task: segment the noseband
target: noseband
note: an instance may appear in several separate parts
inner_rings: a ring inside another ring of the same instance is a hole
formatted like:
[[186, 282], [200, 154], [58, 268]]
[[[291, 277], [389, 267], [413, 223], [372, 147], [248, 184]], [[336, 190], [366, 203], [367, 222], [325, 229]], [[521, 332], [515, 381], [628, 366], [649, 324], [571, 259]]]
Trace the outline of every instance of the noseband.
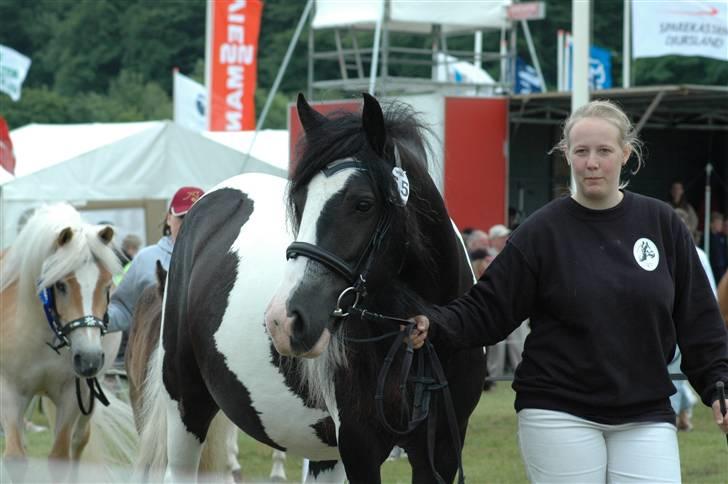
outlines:
[[[86, 315], [71, 321], [64, 325], [60, 321], [55, 305], [55, 300], [54, 293], [52, 288], [44, 288], [39, 295], [49, 326], [55, 337], [59, 342], [55, 345], [47, 343], [53, 350], [59, 353], [58, 350], [66, 346], [70, 346], [68, 335], [76, 329], [85, 328], [100, 328], [102, 336], [107, 332], [108, 324], [108, 312], [105, 312], [103, 319], [99, 319], [92, 315]], [[109, 296], [107, 291], [107, 305]]]

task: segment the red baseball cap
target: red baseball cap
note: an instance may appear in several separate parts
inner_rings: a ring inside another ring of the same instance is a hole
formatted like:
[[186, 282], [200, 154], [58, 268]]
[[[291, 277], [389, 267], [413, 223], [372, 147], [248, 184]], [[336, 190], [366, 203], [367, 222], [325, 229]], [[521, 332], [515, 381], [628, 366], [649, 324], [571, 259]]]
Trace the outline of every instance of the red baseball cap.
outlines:
[[178, 189], [173, 197], [169, 209], [171, 214], [175, 216], [183, 216], [189, 211], [192, 206], [204, 193], [204, 191], [197, 187], [188, 186]]

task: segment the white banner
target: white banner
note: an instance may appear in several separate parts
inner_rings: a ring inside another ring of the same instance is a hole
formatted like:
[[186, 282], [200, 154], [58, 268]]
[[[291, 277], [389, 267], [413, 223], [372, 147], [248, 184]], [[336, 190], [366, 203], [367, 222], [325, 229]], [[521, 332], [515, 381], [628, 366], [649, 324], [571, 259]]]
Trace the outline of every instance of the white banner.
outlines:
[[701, 56], [728, 61], [728, 0], [698, 1], [685, 0], [677, 1], [658, 1], [632, 0], [632, 38], [633, 58], [656, 57], [666, 55]]
[[18, 101], [21, 96], [21, 88], [31, 64], [31, 59], [11, 48], [0, 45], [0, 92], [4, 92], [10, 96], [13, 101]]
[[196, 132], [206, 131], [208, 128], [206, 110], [207, 112], [207, 93], [205, 87], [201, 84], [175, 70], [174, 74], [173, 101], [174, 111], [173, 113], [174, 121], [180, 125]]

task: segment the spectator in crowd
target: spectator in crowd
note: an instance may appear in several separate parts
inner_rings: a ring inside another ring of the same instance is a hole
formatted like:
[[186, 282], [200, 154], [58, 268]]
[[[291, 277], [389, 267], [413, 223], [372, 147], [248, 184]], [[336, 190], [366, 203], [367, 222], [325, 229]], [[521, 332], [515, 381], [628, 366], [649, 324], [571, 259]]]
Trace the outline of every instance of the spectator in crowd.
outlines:
[[122, 239], [121, 251], [125, 259], [122, 273], [115, 275], [113, 279], [116, 286], [118, 286], [131, 265], [132, 260], [139, 251], [141, 247], [141, 238], [134, 234], [129, 234]]
[[156, 284], [155, 265], [158, 259], [166, 271], [168, 269], [174, 243], [182, 225], [184, 217], [191, 207], [204, 194], [202, 189], [195, 187], [187, 186], [179, 189], [173, 197], [166, 215], [162, 238], [155, 244], [144, 248], [137, 253], [120, 284], [111, 297], [108, 310], [109, 318], [109, 331], [121, 331], [128, 332], [139, 296], [147, 287]]
[[133, 234], [129, 234], [124, 237], [121, 246], [122, 251], [129, 261], [131, 261], [139, 251], [141, 247], [141, 238], [137, 235]]
[[685, 194], [684, 185], [681, 180], [676, 180], [671, 183], [669, 204], [675, 209], [683, 209], [687, 214], [687, 225], [690, 232], [697, 242], [698, 239], [698, 226], [699, 222], [697, 214], [692, 205], [688, 202]]
[[473, 252], [469, 253], [469, 257], [472, 269], [474, 274], [476, 278], [479, 278], [487, 268], [491, 261], [492, 263], [493, 257], [487, 251], [482, 249], [478, 249]]
[[632, 153], [636, 154], [635, 174], [640, 167], [639, 142], [629, 119], [619, 107], [608, 101], [592, 101], [574, 111], [566, 122], [558, 148], [564, 153], [574, 181], [573, 195], [552, 201], [522, 223], [474, 287], [445, 306], [435, 306], [414, 318], [413, 346], [420, 348], [429, 334], [439, 344], [462, 348], [496, 344], [530, 316], [532, 329], [514, 380], [519, 442], [526, 469], [531, 482], [611, 482], [625, 480], [649, 482], [681, 482], [680, 463], [674, 414], [668, 397], [675, 391], [665, 366], [679, 344], [682, 350], [682, 368], [723, 433], [728, 433], [728, 419], [721, 415], [716, 382], [728, 382], [728, 335], [689, 232], [668, 204], [624, 190], [620, 178]]
[[[674, 380], [673, 383], [677, 392], [670, 397], [671, 404], [676, 416], [676, 425], [678, 430], [683, 431], [690, 431], [693, 427], [691, 420], [693, 407], [697, 403], [697, 399], [688, 381], [684, 380]], [[714, 295], [717, 295], [716, 284], [707, 254], [701, 248], [696, 245], [696, 251], [698, 254], [702, 266]], [[677, 374], [681, 372], [680, 367], [682, 360], [679, 345], [672, 361], [668, 366], [668, 371], [672, 374]], [[681, 208], [676, 208], [675, 212], [687, 227], [690, 219], [689, 213], [685, 210]]]
[[710, 264], [712, 268], [715, 281], [720, 281], [728, 266], [728, 239], [726, 235], [723, 231], [724, 218], [723, 214], [714, 210], [711, 214], [709, 233], [709, 254]]
[[[486, 355], [489, 377], [499, 377], [505, 375], [507, 367], [514, 371], [521, 361], [525, 339], [528, 333], [528, 325], [526, 320], [521, 325], [512, 332], [503, 340], [494, 345], [488, 346]], [[504, 249], [511, 230], [501, 224], [497, 224], [490, 228], [488, 234], [490, 243], [489, 254], [494, 258]]]
[[476, 229], [471, 232], [468, 238], [466, 245], [467, 250], [469, 254], [474, 252], [478, 250], [485, 250], [487, 251], [490, 246], [489, 237], [487, 233], [481, 230]]

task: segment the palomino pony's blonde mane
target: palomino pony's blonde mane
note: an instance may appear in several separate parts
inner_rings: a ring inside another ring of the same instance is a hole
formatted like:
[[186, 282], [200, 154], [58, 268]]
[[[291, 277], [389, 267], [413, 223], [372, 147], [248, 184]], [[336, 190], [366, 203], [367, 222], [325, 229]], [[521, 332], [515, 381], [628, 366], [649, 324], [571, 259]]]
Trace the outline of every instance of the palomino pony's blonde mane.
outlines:
[[[112, 275], [122, 271], [121, 264], [110, 246], [105, 244], [99, 236], [99, 232], [104, 227], [85, 223], [78, 212], [70, 204], [60, 203], [40, 207], [28, 221], [19, 234], [14, 243], [4, 256], [2, 262], [3, 267], [0, 273], [0, 293], [17, 281], [19, 303], [26, 302], [34, 298], [43, 289], [52, 285], [81, 266], [94, 260], [100, 262]], [[69, 241], [61, 247], [57, 247], [57, 238], [63, 229], [71, 227], [73, 235]]]

